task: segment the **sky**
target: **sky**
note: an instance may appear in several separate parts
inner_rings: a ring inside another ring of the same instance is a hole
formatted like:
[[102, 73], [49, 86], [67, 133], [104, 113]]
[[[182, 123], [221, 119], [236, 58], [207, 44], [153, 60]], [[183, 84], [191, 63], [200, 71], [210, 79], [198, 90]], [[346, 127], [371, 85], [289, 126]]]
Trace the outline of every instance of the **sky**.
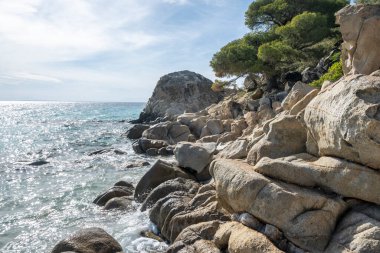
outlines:
[[248, 30], [244, 25], [244, 12], [252, 1], [248, 0], [67, 0], [0, 0], [0, 100], [44, 100], [67, 101], [110, 101], [145, 102], [150, 96], [157, 82], [161, 76], [175, 71], [188, 70], [199, 73], [211, 79], [215, 78], [209, 64], [212, 55], [227, 43], [244, 35]]

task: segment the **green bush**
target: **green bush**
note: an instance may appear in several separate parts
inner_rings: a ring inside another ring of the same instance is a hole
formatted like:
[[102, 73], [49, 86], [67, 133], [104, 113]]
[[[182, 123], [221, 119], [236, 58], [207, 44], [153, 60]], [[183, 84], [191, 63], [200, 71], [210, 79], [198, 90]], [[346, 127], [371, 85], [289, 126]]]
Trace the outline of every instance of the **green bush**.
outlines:
[[311, 83], [311, 86], [317, 87], [321, 87], [324, 81], [329, 81], [333, 82], [338, 80], [339, 79], [343, 76], [343, 72], [342, 65], [341, 61], [337, 61], [339, 62], [334, 63], [329, 69], [327, 73], [326, 73], [319, 79]]

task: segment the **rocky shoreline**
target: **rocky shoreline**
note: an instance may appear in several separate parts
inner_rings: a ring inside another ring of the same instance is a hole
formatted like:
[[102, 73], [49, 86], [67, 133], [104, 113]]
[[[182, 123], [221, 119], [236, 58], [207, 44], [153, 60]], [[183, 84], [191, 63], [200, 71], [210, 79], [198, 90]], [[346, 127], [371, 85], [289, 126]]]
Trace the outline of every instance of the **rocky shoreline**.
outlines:
[[[344, 77], [334, 83], [326, 81], [320, 90], [312, 87], [306, 83], [310, 70], [302, 75], [289, 75], [282, 84], [284, 89], [269, 89], [249, 84], [251, 91], [242, 94], [230, 92], [224, 94], [212, 92], [210, 81], [196, 73], [185, 71], [173, 73], [161, 78], [144, 111], [126, 135], [130, 139], [136, 140], [133, 145], [135, 152], [155, 156], [175, 156], [175, 164], [158, 159], [136, 186], [120, 181], [93, 202], [107, 209], [120, 208], [129, 209], [133, 200], [141, 204], [141, 211], [149, 210], [149, 218], [157, 227], [157, 231], [147, 231], [142, 234], [171, 244], [166, 252], [231, 252], [287, 252], [291, 253], [314, 252], [380, 252], [380, 58], [371, 56], [380, 54], [380, 36], [372, 33], [374, 27], [380, 29], [380, 6], [357, 5], [346, 7], [337, 13], [337, 21], [341, 27], [343, 38]], [[100, 252], [111, 253], [122, 252], [121, 246], [100, 228], [85, 229], [58, 244], [51, 253], [70, 252]]]

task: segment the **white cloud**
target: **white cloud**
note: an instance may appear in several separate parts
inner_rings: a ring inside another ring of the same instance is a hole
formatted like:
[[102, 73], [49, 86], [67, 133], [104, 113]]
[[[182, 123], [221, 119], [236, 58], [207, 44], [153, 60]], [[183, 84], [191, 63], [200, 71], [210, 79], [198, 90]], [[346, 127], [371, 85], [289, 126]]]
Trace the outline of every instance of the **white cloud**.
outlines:
[[[207, 74], [212, 78], [212, 74], [208, 66], [208, 62], [214, 52], [225, 43], [225, 39], [219, 40], [217, 33], [224, 37], [232, 31], [236, 34], [237, 24], [226, 18], [226, 14], [236, 16], [229, 8], [218, 8], [225, 0], [58, 0], [0, 0], [0, 99], [12, 96], [16, 98], [19, 92], [15, 84], [32, 86], [56, 84], [60, 83], [59, 87], [74, 87], [90, 97], [93, 90], [111, 88], [129, 90], [128, 99], [135, 98], [136, 94], [146, 99], [160, 76], [172, 71], [188, 69]], [[49, 99], [49, 91], [41, 89], [38, 95], [45, 96], [41, 99]], [[7, 92], [7, 83], [13, 87], [13, 93]], [[114, 94], [116, 100], [123, 98], [119, 92]], [[57, 92], [54, 97], [64, 96]], [[235, 1], [230, 7], [236, 6]]]
[[186, 4], [190, 1], [186, 0], [163, 0], [164, 3], [175, 4], [184, 5], [182, 4]]

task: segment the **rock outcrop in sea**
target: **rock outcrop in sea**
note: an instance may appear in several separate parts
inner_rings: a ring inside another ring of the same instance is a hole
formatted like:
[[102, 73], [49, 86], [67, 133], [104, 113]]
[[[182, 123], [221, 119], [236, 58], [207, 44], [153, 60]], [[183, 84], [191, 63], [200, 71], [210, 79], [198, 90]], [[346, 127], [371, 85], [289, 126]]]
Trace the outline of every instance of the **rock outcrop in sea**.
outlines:
[[152, 95], [136, 123], [149, 122], [156, 121], [154, 120], [162, 121], [162, 118], [169, 119], [173, 119], [184, 112], [197, 112], [214, 103], [217, 103], [220, 99], [220, 94], [212, 91], [211, 88], [212, 81], [199, 74], [189, 71], [181, 71], [177, 72], [171, 73], [160, 78], [154, 90]]
[[[222, 252], [246, 253], [251, 252], [287, 252], [291, 253], [318, 252], [330, 253], [343, 252], [372, 253], [380, 251], [380, 57], [371, 58], [380, 51], [380, 44], [360, 43], [379, 35], [373, 34], [373, 29], [380, 30], [379, 6], [357, 5], [347, 7], [337, 13], [337, 19], [343, 32], [345, 60], [349, 59], [345, 76], [336, 82], [324, 84], [321, 90], [312, 87], [298, 80], [293, 82], [289, 91], [274, 90], [257, 92], [259, 87], [243, 95], [237, 94], [225, 97], [221, 102], [206, 106], [213, 100], [207, 99], [202, 110], [187, 112], [183, 107], [171, 114], [171, 120], [152, 125], [135, 127], [139, 138], [134, 147], [135, 151], [157, 155], [174, 154], [176, 162], [171, 163], [158, 160], [140, 181], [134, 192], [135, 201], [142, 203], [141, 211], [148, 210], [150, 219], [158, 228], [158, 235], [170, 244], [167, 252], [173, 253]], [[171, 111], [168, 106], [148, 107], [161, 103], [155, 92], [144, 112], [162, 116]], [[355, 38], [347, 34], [356, 31], [347, 30], [348, 25], [355, 23], [361, 27]], [[118, 190], [129, 196], [133, 188], [112, 188], [102, 197]], [[354, 38], [354, 51], [345, 51]], [[371, 23], [371, 29], [365, 27]]]

